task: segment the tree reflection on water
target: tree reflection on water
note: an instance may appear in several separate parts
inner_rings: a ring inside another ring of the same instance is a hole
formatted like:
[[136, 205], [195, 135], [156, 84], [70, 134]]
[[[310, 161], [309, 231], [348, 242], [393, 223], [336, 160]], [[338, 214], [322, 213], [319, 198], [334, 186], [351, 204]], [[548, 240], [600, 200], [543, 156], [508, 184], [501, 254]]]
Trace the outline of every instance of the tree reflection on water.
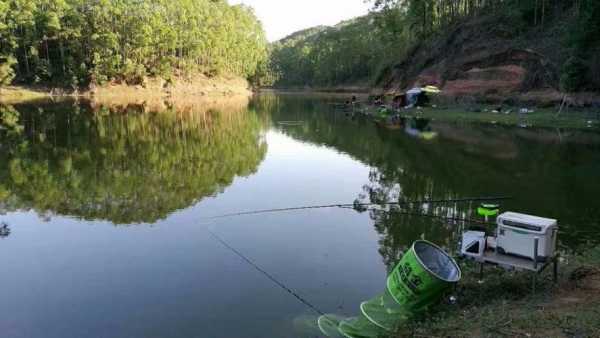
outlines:
[[292, 95], [285, 96], [265, 95], [257, 98], [253, 104], [258, 111], [269, 111], [273, 121], [305, 121], [301, 126], [291, 127], [274, 123], [275, 128], [296, 139], [332, 148], [370, 166], [371, 170], [358, 200], [364, 202], [380, 203], [380, 208], [368, 211], [380, 236], [380, 250], [385, 262], [390, 267], [413, 241], [423, 237], [447, 247], [454, 244], [463, 224], [440, 220], [435, 217], [471, 218], [477, 204], [462, 203], [418, 204], [403, 208], [402, 212], [388, 209], [384, 203], [433, 199], [439, 200], [481, 196], [513, 196], [513, 200], [502, 202], [502, 209], [529, 213], [559, 219], [561, 224], [561, 242], [573, 248], [586, 241], [598, 241], [600, 214], [595, 202], [600, 191], [600, 135], [574, 130], [527, 129], [488, 125], [439, 123], [420, 120], [411, 125], [436, 137], [415, 137], [403, 130], [392, 130], [375, 124], [368, 118], [350, 117], [334, 108], [340, 98], [318, 99]]
[[92, 220], [107, 220], [117, 224], [152, 223], [165, 218], [172, 212], [191, 206], [205, 197], [217, 194], [233, 182], [235, 177], [252, 175], [265, 157], [267, 146], [263, 136], [264, 124], [256, 114], [247, 112], [247, 106], [242, 105], [228, 111], [211, 109], [187, 112], [171, 110], [150, 112], [139, 106], [112, 107], [98, 106], [92, 108], [87, 104], [69, 103], [16, 107], [4, 106], [0, 107], [0, 148], [0, 205], [5, 210], [34, 210], [40, 215], [57, 214]]

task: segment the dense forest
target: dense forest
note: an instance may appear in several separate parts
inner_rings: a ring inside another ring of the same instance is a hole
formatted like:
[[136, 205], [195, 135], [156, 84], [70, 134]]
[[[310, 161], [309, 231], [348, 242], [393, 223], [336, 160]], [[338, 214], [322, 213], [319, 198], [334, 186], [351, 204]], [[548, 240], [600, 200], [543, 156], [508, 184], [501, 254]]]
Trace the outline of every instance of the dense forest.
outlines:
[[109, 81], [121, 81], [129, 83], [140, 83], [145, 76], [159, 76], [168, 80], [173, 76], [183, 76], [201, 73], [211, 76], [219, 74], [230, 74], [251, 78], [267, 57], [267, 44], [264, 32], [252, 9], [242, 5], [231, 6], [223, 0], [0, 0], [0, 85], [9, 83], [15, 80], [24, 83], [53, 83], [76, 86]]
[[28, 84], [43, 83], [77, 87], [114, 81], [140, 85], [146, 76], [157, 76], [168, 80], [174, 77], [188, 77], [201, 73], [209, 76], [228, 74], [246, 77], [258, 85], [273, 85], [277, 87], [326, 87], [350, 85], [377, 86], [396, 64], [414, 61], [417, 49], [433, 45], [435, 41], [454, 32], [467, 22], [482, 21], [472, 26], [483, 30], [496, 29], [496, 36], [513, 41], [520, 40], [520, 47], [550, 41], [548, 48], [555, 75], [551, 85], [567, 91], [600, 90], [600, 2], [591, 0], [371, 0], [372, 12], [368, 15], [343, 22], [333, 27], [316, 27], [295, 33], [268, 47], [262, 27], [250, 7], [240, 5], [232, 6], [225, 0], [0, 0], [0, 86], [15, 82]]
[[276, 86], [324, 86], [349, 83], [370, 78], [376, 74], [378, 67], [383, 59], [390, 59], [395, 49], [391, 47], [392, 36], [387, 36], [385, 30], [377, 26], [374, 20], [374, 16], [366, 16], [343, 22], [333, 27], [318, 27], [298, 32], [273, 44], [271, 58], [271, 66], [274, 73]]
[[[369, 15], [342, 23], [333, 27], [318, 27], [296, 33], [275, 43], [272, 47], [271, 67], [273, 71], [275, 86], [286, 87], [301, 86], [322, 87], [349, 84], [377, 85], [383, 71], [399, 63], [409, 61], [416, 49], [450, 32], [466, 22], [479, 20], [478, 27], [485, 31], [491, 26], [499, 26], [497, 36], [514, 40], [533, 40], [548, 39], [555, 41], [561, 51], [555, 50], [558, 78], [556, 85], [566, 90], [600, 89], [600, 83], [593, 78], [600, 78], [600, 1], [593, 0], [372, 0], [373, 10]], [[527, 45], [529, 41], [523, 41], [522, 45]]]

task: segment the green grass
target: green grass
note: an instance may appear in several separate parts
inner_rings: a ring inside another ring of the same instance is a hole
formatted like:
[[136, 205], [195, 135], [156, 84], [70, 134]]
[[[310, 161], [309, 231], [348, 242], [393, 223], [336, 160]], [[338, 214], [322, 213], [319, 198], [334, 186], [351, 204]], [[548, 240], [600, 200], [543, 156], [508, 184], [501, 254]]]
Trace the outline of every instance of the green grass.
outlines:
[[[405, 110], [401, 111], [402, 115], [408, 117], [418, 117], [431, 119], [435, 121], [491, 124], [513, 126], [523, 125], [527, 127], [548, 128], [560, 128], [594, 130], [600, 130], [600, 110], [596, 111], [574, 110], [563, 111], [560, 115], [557, 115], [557, 110], [548, 108], [540, 109], [536, 109], [535, 112], [521, 115], [518, 112], [518, 108], [504, 108], [512, 110], [510, 114], [500, 113], [492, 113], [493, 108], [489, 108], [485, 112], [482, 108], [481, 112], [469, 111], [465, 108], [460, 107], [438, 108], [425, 107], [427, 108]], [[368, 111], [374, 111], [373, 108]]]
[[454, 294], [459, 298], [453, 305], [445, 301], [422, 318], [399, 330], [395, 337], [556, 337], [600, 337], [600, 289], [587, 289], [573, 280], [574, 273], [584, 267], [596, 272], [600, 271], [600, 246], [587, 251], [581, 255], [566, 255], [559, 271], [559, 283], [555, 286], [551, 279], [551, 271], [546, 271], [538, 284], [538, 291], [535, 295], [531, 293], [532, 275], [525, 272], [517, 273], [491, 268], [486, 272], [483, 283], [479, 283], [475, 265], [469, 262], [462, 262], [464, 277]]

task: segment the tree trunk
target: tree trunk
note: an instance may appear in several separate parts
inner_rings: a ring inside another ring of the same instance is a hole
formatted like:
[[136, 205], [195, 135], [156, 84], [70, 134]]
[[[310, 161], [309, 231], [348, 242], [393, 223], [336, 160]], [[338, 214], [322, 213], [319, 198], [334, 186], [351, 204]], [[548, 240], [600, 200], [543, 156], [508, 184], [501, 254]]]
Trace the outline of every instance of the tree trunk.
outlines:
[[535, 1], [534, 10], [534, 26], [537, 26], [537, 22], [538, 14], [537, 15], [538, 9], [538, 0]]
[[46, 58], [48, 62], [49, 63], [50, 63], [49, 50], [48, 41], [49, 40], [45, 39], [45, 44]]
[[21, 41], [24, 54], [25, 65], [26, 71], [26, 75], [29, 76], [30, 76], [30, 71], [29, 60], [27, 50], [25, 43], [25, 35], [23, 31], [23, 27], [21, 25], [20, 27], [21, 37]]
[[24, 55], [25, 62], [26, 74], [28, 76], [30, 76], [30, 68], [28, 55], [27, 50], [28, 49], [24, 46], [23, 45]]
[[545, 16], [545, 4], [546, 0], [541, 0], [542, 2], [542, 8], [541, 19], [541, 23], [542, 27], [544, 26]]
[[66, 69], [64, 59], [64, 49], [63, 45], [62, 40], [59, 40], [59, 49], [61, 60], [62, 67], [62, 71], [63, 77], [64, 77], [66, 73]]

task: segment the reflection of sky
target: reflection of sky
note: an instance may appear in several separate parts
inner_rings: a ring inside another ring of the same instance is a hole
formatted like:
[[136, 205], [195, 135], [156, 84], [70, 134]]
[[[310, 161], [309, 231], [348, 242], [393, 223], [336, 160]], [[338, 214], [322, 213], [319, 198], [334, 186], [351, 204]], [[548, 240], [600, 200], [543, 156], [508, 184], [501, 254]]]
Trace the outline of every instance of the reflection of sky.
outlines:
[[331, 209], [239, 217], [208, 222], [202, 217], [243, 210], [316, 204], [351, 203], [368, 179], [369, 168], [331, 149], [300, 143], [277, 132], [270, 132], [266, 135], [269, 146], [268, 154], [255, 175], [237, 180], [221, 194], [174, 214], [158, 224], [115, 227], [107, 222], [88, 222], [57, 216], [43, 222], [34, 212], [12, 213], [3, 217], [11, 225], [12, 235], [0, 242], [0, 257], [4, 257], [2, 286], [0, 293], [0, 329], [11, 337], [78, 337], [91, 336], [130, 337], [241, 337], [283, 336], [298, 316], [309, 314], [309, 310], [210, 237], [205, 228], [210, 228], [277, 278], [325, 311], [355, 314], [360, 302], [384, 290], [385, 269], [378, 251], [378, 238], [367, 215], [348, 210]]
[[[272, 131], [267, 134], [268, 154], [260, 166], [256, 175], [249, 178], [237, 178], [235, 184], [226, 189], [227, 197], [205, 202], [210, 215], [227, 213], [248, 210], [261, 209], [342, 203], [351, 203], [361, 191], [362, 186], [368, 178], [369, 169], [346, 155], [340, 155], [337, 151], [327, 148], [299, 142], [277, 132]], [[232, 203], [223, 203], [226, 199]]]

